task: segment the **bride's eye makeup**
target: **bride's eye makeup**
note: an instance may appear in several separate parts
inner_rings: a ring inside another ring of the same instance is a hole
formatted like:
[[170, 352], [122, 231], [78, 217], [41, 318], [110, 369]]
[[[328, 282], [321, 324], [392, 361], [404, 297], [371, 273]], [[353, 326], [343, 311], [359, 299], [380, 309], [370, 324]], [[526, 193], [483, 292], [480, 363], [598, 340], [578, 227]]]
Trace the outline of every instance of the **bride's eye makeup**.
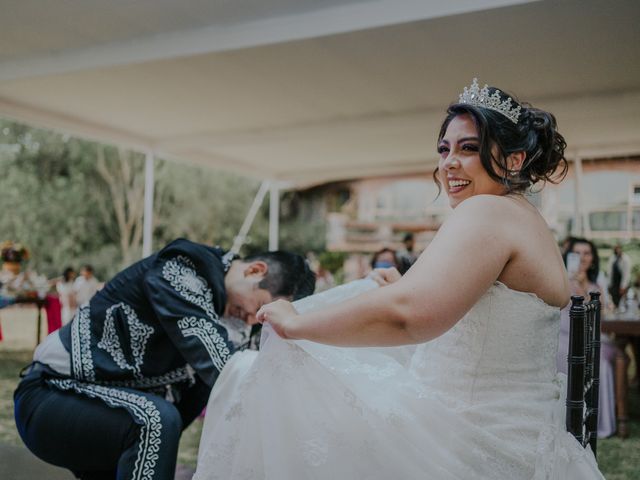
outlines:
[[447, 145], [443, 144], [442, 144], [437, 147], [437, 152], [441, 155], [449, 151], [449, 147]]
[[478, 152], [479, 150], [479, 146], [475, 144], [471, 144], [465, 143], [467, 144], [463, 144], [461, 148], [462, 148], [463, 151], [472, 152]]

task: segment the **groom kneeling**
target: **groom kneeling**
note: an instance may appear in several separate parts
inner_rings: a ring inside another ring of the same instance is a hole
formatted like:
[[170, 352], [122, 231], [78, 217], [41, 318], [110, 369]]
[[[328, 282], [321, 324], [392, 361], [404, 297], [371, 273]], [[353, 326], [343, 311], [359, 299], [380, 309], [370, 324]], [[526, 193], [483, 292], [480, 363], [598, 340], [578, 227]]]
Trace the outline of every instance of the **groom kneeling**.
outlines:
[[72, 322], [50, 335], [36, 350], [33, 363], [28, 367], [14, 395], [16, 424], [23, 441], [32, 452], [47, 462], [70, 469], [80, 479], [173, 479], [180, 435], [207, 403], [209, 392], [232, 352], [243, 347], [232, 340], [239, 338], [220, 317], [232, 316], [252, 325], [259, 307], [278, 298], [297, 300], [314, 292], [315, 276], [301, 256], [285, 252], [269, 252], [238, 260], [218, 249], [179, 239], [155, 254], [134, 264], [118, 274], [86, 305], [81, 306]]

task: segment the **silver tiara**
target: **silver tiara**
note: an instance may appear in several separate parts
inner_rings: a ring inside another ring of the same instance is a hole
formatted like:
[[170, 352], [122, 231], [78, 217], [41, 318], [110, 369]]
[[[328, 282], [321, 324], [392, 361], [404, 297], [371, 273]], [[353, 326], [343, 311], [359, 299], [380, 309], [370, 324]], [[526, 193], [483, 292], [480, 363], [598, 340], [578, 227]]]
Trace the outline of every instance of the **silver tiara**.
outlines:
[[459, 103], [467, 104], [493, 110], [500, 113], [517, 125], [521, 110], [521, 106], [514, 102], [516, 106], [512, 108], [512, 100], [510, 97], [503, 101], [500, 96], [500, 90], [496, 90], [493, 94], [490, 95], [487, 83], [481, 90], [475, 77], [470, 87], [465, 87], [463, 93], [459, 95]]

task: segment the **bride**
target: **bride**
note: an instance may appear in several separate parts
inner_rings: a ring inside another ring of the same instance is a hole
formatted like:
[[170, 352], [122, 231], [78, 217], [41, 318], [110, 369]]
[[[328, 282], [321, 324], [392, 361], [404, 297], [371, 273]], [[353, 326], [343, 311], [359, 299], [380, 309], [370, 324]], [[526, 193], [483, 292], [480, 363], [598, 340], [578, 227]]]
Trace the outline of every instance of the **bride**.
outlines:
[[564, 384], [555, 367], [560, 310], [569, 300], [569, 285], [557, 244], [543, 219], [522, 193], [535, 182], [551, 180], [566, 173], [565, 142], [557, 130], [554, 115], [514, 101], [495, 88], [479, 88], [475, 81], [448, 110], [438, 137], [439, 165], [435, 177], [455, 210], [413, 267], [401, 278], [382, 272], [389, 284], [373, 290], [370, 281], [355, 282], [292, 304], [281, 300], [263, 307], [257, 316], [266, 324], [261, 352], [241, 352], [225, 367], [210, 397], [194, 480], [217, 479], [510, 479], [602, 479], [591, 450], [583, 448], [564, 428]]

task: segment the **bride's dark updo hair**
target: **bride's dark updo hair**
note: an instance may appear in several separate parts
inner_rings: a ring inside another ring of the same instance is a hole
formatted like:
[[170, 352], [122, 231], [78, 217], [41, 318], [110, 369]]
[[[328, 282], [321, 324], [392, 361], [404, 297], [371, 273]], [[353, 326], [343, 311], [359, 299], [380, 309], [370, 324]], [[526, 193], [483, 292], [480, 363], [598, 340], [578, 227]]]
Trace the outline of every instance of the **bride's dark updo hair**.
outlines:
[[[566, 143], [563, 137], [557, 130], [557, 123], [553, 114], [533, 107], [526, 103], [519, 103], [521, 111], [517, 124], [497, 111], [464, 103], [455, 103], [449, 106], [438, 137], [438, 143], [443, 138], [450, 123], [456, 116], [469, 114], [476, 126], [480, 142], [479, 151], [481, 162], [490, 177], [504, 185], [508, 192], [522, 192], [540, 180], [557, 183], [563, 179], [568, 169], [568, 164], [564, 154]], [[518, 172], [511, 172], [506, 162], [509, 154], [522, 151], [527, 153], [521, 168]], [[499, 95], [503, 101], [509, 97], [514, 98], [500, 90]], [[492, 96], [497, 89], [489, 86], [489, 92]], [[497, 156], [493, 157], [494, 146], [497, 151]], [[519, 104], [512, 101], [513, 108]]]

